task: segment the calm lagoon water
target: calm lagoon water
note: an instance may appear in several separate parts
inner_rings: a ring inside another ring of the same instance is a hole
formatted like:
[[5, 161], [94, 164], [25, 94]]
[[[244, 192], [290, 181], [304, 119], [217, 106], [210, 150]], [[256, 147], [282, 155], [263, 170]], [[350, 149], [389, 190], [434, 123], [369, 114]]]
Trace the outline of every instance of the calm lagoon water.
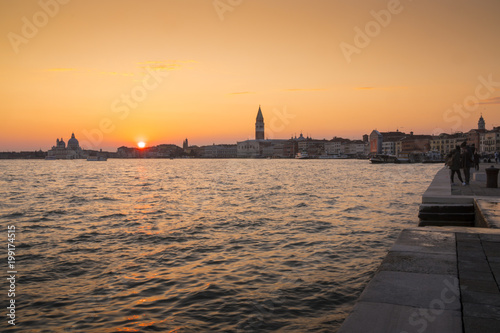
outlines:
[[[402, 228], [415, 226], [421, 196], [441, 165], [371, 165], [367, 160], [174, 160], [112, 160], [106, 162], [68, 161], [0, 161], [0, 219], [5, 241], [8, 225], [16, 226], [16, 258], [18, 273], [16, 296], [17, 330], [28, 332], [336, 332]], [[0, 330], [8, 329], [7, 317], [2, 315]], [[5, 299], [7, 283], [5, 283], [1, 299]], [[4, 255], [4, 275], [7, 262]]]

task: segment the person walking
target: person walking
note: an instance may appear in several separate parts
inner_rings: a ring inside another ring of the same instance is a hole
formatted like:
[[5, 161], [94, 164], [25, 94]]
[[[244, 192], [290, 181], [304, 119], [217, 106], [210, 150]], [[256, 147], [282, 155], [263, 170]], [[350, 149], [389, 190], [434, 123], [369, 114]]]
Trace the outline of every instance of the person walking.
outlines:
[[477, 150], [474, 154], [474, 167], [477, 172], [479, 170], [480, 158], [479, 153], [478, 155]]
[[467, 147], [466, 142], [463, 142], [461, 146], [461, 162], [464, 173], [464, 180], [465, 180], [462, 184], [463, 186], [468, 185], [469, 185], [470, 181], [470, 169], [472, 165], [473, 161], [471, 152], [470, 151], [469, 147]]
[[462, 182], [463, 184], [463, 180], [461, 176], [460, 168], [461, 164], [461, 160], [460, 147], [458, 146], [457, 145], [455, 150], [451, 152], [451, 156], [448, 160], [448, 165], [450, 169], [450, 176], [451, 186], [455, 185], [454, 180], [454, 176], [456, 173], [459, 180], [461, 184]]

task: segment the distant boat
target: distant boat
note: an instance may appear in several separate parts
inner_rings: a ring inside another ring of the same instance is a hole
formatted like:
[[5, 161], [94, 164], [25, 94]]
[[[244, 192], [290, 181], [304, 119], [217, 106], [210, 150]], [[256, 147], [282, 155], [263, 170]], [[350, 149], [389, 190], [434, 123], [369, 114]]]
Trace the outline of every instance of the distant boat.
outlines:
[[445, 162], [443, 158], [441, 153], [438, 151], [428, 151], [424, 156], [422, 163], [443, 163]]
[[384, 155], [378, 154], [380, 155], [376, 155], [371, 158], [370, 159], [371, 163], [376, 164], [391, 163], [395, 164], [394, 163], [398, 164], [402, 162], [396, 156], [390, 155]]
[[87, 159], [87, 161], [107, 161], [107, 157], [101, 156], [89, 156]]
[[297, 159], [308, 159], [310, 158], [307, 152], [300, 152], [294, 157]]
[[45, 160], [56, 160], [56, 157], [54, 156], [47, 156], [46, 155]]

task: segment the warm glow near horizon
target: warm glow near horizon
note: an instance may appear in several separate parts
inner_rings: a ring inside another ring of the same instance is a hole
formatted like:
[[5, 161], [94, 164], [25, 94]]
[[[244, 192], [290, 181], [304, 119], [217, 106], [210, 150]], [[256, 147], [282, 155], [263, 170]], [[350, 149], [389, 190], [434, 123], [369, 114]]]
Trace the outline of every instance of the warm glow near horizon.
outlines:
[[253, 0], [231, 5], [225, 0], [226, 9], [214, 8], [214, 1], [183, 1], [93, 0], [28, 0], [24, 1], [0, 1], [1, 63], [2, 118], [0, 136], [0, 151], [48, 149], [61, 137], [67, 141], [73, 131], [83, 147], [113, 151], [120, 146], [136, 146], [140, 140], [151, 146], [163, 143], [181, 144], [186, 137], [190, 144], [234, 143], [254, 137], [254, 124], [258, 106], [262, 105], [267, 138], [285, 138], [302, 133], [320, 139], [336, 136], [357, 139], [375, 129], [382, 131], [397, 130], [422, 134], [464, 131], [477, 127], [477, 120], [482, 112], [488, 129], [500, 125], [500, 44], [496, 42], [499, 29], [500, 2], [495, 0], [465, 1], [431, 0], [413, 1], [406, 0], [348, 1]]

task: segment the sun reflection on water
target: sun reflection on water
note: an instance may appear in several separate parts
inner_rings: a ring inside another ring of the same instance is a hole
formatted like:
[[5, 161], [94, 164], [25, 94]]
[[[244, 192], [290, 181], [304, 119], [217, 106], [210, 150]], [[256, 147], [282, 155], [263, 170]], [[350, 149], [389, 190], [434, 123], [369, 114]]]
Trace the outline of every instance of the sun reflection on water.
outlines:
[[[20, 310], [32, 326], [53, 330], [96, 332], [140, 332], [146, 329], [169, 332], [212, 331], [256, 331], [277, 330], [301, 332], [308, 330], [335, 330], [349, 311], [357, 297], [402, 228], [415, 225], [421, 195], [440, 166], [428, 165], [370, 165], [367, 161], [221, 160], [110, 160], [102, 164], [93, 164], [83, 161], [1, 161], [0, 195], [3, 211], [2, 223], [15, 223], [19, 230], [20, 261], [23, 265], [23, 281], [19, 301]], [[32, 174], [17, 178], [26, 169], [33, 170]]]

